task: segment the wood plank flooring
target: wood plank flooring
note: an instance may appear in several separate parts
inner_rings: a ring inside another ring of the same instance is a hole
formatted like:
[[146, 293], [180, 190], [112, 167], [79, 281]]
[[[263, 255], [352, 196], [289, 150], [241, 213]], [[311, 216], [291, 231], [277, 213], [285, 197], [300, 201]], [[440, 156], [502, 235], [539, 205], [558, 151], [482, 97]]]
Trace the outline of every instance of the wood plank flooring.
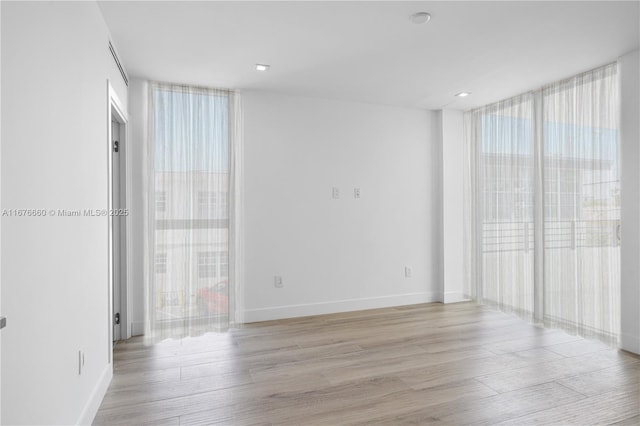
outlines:
[[117, 344], [114, 353], [114, 378], [93, 424], [100, 425], [215, 425], [331, 425], [354, 424], [522, 425], [537, 424], [570, 425], [640, 425], [640, 358], [563, 332], [535, 327], [515, 317], [469, 303], [448, 305], [426, 304], [250, 324], [231, 332], [167, 341], [146, 348], [139, 337]]

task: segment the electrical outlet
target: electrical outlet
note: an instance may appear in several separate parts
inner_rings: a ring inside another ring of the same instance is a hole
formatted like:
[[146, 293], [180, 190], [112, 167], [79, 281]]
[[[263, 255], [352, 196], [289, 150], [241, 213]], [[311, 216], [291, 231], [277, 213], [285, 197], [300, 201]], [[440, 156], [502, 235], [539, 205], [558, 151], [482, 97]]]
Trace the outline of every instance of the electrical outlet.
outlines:
[[361, 198], [360, 189], [361, 188], [354, 188], [353, 192], [353, 196], [356, 200], [357, 199]]
[[332, 198], [335, 199], [339, 199], [340, 197], [340, 192], [338, 187], [333, 187], [332, 190]]
[[412, 267], [408, 266], [405, 266], [405, 277], [407, 278], [411, 278], [413, 274], [413, 272]]
[[281, 276], [275, 276], [274, 279], [274, 287], [278, 288], [282, 288], [283, 286], [283, 281]]

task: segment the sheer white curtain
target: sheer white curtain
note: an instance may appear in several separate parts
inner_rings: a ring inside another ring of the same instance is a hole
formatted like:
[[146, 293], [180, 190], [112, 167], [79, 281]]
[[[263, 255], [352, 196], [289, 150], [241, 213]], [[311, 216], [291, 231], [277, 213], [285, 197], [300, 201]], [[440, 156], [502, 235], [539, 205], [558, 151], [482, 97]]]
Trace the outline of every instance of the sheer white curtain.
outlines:
[[466, 130], [472, 144], [467, 144], [469, 163], [473, 168], [473, 174], [467, 172], [467, 205], [473, 206], [473, 214], [467, 214], [466, 241], [473, 243], [473, 249], [467, 248], [468, 258], [472, 264], [467, 273], [468, 282], [473, 284], [472, 295], [481, 303], [498, 305], [503, 310], [516, 312], [531, 319], [534, 311], [533, 295], [534, 273], [534, 178], [533, 101], [531, 94], [526, 94], [472, 111], [466, 115]]
[[160, 83], [149, 83], [148, 110], [147, 159], [145, 170], [147, 195], [145, 253], [146, 263], [146, 335], [151, 341], [197, 335], [205, 332], [226, 330], [235, 320], [236, 291], [239, 287], [241, 254], [240, 234], [241, 204], [241, 122], [242, 112], [238, 94], [230, 91]]
[[616, 341], [620, 325], [620, 241], [619, 237], [620, 205], [618, 111], [619, 113], [617, 66], [613, 64], [543, 88], [542, 94], [543, 110], [544, 194], [544, 234], [545, 238], [544, 263], [544, 320], [548, 323], [564, 327], [585, 336], [597, 336], [610, 341]]
[[611, 64], [523, 95], [465, 113], [466, 172], [465, 177], [465, 255], [467, 292], [481, 303], [494, 304], [506, 311], [513, 311], [531, 320], [615, 343], [619, 333], [620, 262], [619, 229], [620, 188], [619, 184], [618, 89], [617, 64]]

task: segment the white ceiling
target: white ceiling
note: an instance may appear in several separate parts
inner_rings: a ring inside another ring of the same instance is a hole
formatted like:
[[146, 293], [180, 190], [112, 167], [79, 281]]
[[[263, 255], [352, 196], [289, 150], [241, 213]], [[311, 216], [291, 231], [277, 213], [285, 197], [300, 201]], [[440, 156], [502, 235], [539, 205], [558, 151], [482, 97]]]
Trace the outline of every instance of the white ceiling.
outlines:
[[[619, 56], [639, 47], [640, 2], [396, 2], [122, 2], [99, 3], [125, 68], [130, 75], [156, 80], [218, 87], [267, 90], [290, 94], [432, 109], [448, 108], [467, 109], [502, 99], [615, 60]], [[431, 23], [415, 25], [407, 18], [418, 10], [432, 13]], [[256, 72], [255, 63], [271, 64], [269, 72]], [[473, 95], [463, 99], [452, 96], [461, 91], [470, 91]]]

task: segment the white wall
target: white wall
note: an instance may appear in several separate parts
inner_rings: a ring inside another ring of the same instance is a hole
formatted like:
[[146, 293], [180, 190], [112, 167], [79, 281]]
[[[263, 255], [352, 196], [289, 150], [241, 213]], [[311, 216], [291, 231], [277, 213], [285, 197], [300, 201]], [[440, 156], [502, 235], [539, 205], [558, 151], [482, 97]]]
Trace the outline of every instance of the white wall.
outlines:
[[[258, 92], [249, 92], [244, 95], [245, 117], [245, 247], [245, 313], [247, 321], [254, 321], [431, 301], [438, 300], [440, 276], [440, 153], [437, 147], [433, 112], [354, 103], [284, 96]], [[284, 288], [274, 288], [275, 275], [283, 276]], [[332, 199], [332, 187], [339, 187], [341, 199]], [[405, 264], [413, 268], [413, 278], [405, 278]], [[361, 189], [361, 199], [353, 199], [354, 187]]]
[[[441, 173], [440, 169], [441, 147], [436, 141], [435, 112], [279, 95], [263, 92], [244, 92], [246, 250], [245, 285], [242, 303], [246, 322], [441, 300]], [[134, 335], [144, 332], [144, 306], [142, 240], [143, 191], [141, 177], [145, 134], [146, 82], [133, 78], [130, 85], [130, 118], [132, 125], [130, 144], [133, 168], [132, 211], [133, 228], [132, 313]], [[284, 288], [274, 288], [274, 275], [283, 276]], [[333, 186], [340, 188], [340, 200], [331, 199]], [[405, 279], [404, 265], [412, 267], [414, 276]], [[353, 199], [353, 187], [361, 188], [361, 200]]]
[[[127, 102], [126, 88], [108, 50], [108, 32], [97, 5], [92, 2], [2, 2], [2, 118], [1, 188], [3, 209], [66, 209], [107, 208], [107, 79], [111, 80], [123, 103]], [[107, 218], [85, 217], [2, 217], [2, 313], [8, 316], [8, 327], [2, 331], [2, 424], [71, 424], [91, 421], [111, 377], [108, 304], [108, 259]], [[84, 374], [78, 375], [78, 352], [85, 350]]]
[[640, 58], [639, 51], [637, 50], [622, 57], [620, 63], [621, 81], [621, 219], [621, 278], [622, 282], [621, 295], [621, 348], [640, 354]]
[[437, 113], [440, 120], [442, 151], [442, 170], [443, 198], [442, 202], [443, 258], [443, 303], [457, 302], [465, 300], [463, 292], [464, 278], [464, 249], [463, 240], [464, 220], [463, 207], [464, 185], [464, 151], [463, 128], [463, 112], [455, 110], [442, 110]]

